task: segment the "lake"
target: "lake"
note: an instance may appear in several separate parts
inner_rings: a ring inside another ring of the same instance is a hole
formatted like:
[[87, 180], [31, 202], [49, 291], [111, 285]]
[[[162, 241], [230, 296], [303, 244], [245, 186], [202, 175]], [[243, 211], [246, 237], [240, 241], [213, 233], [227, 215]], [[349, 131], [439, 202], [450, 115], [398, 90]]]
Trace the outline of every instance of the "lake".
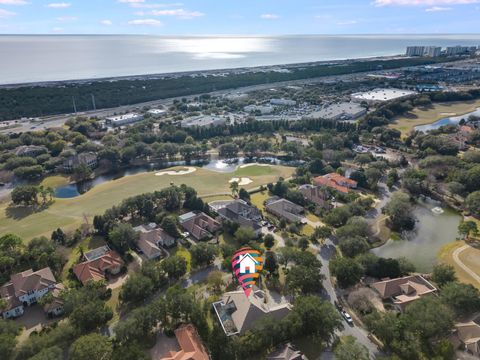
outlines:
[[404, 54], [407, 46], [413, 45], [452, 46], [458, 45], [477, 46], [480, 42], [480, 35], [341, 35], [243, 36], [168, 36], [94, 35], [0, 35], [0, 84], [100, 78], [220, 69], [249, 67], [383, 56]]
[[480, 117], [480, 108], [476, 108], [478, 109], [476, 111], [459, 116], [447, 117], [439, 120], [431, 124], [417, 126], [416, 125], [415, 130], [423, 132], [428, 132], [428, 131], [437, 129], [443, 126], [450, 125], [458, 125], [462, 119], [468, 120], [466, 119], [468, 119], [470, 115], [472, 115]]
[[431, 210], [441, 204], [431, 199], [420, 200], [415, 207], [414, 212], [418, 222], [414, 231], [403, 233], [403, 240], [390, 240], [384, 245], [371, 251], [378, 256], [386, 258], [399, 258], [404, 257], [413, 263], [419, 272], [430, 272], [437, 261], [437, 254], [443, 246], [454, 241], [458, 236], [458, 226], [461, 220], [461, 216], [452, 209], [443, 208], [444, 212], [438, 215]]

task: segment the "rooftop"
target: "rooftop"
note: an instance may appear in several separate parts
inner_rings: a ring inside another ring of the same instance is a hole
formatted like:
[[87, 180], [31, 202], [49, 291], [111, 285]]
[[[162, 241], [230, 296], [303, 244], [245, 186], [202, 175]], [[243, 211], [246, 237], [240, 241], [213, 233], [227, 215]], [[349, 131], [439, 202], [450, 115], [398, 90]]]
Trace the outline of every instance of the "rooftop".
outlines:
[[372, 101], [378, 101], [382, 102], [410, 96], [417, 94], [416, 92], [412, 91], [393, 88], [386, 88], [382, 89], [375, 89], [371, 91], [360, 93], [356, 93], [351, 95], [353, 99], [359, 100]]

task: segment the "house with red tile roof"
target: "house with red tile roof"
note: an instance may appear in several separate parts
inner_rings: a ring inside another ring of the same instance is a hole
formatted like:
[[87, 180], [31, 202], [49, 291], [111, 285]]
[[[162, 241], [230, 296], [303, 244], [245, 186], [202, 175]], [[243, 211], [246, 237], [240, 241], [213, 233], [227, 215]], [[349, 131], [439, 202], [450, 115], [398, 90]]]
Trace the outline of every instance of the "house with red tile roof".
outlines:
[[325, 175], [314, 178], [313, 181], [314, 185], [321, 186], [326, 186], [342, 193], [348, 193], [350, 189], [354, 189], [357, 188], [358, 184], [357, 182], [353, 180], [336, 173], [331, 173]]
[[81, 283], [84, 285], [89, 281], [93, 280], [94, 281], [105, 280], [107, 273], [114, 275], [119, 273], [124, 263], [120, 256], [114, 251], [107, 246], [106, 246], [92, 250], [84, 255], [85, 261], [74, 266], [73, 268], [73, 272]]
[[195, 328], [192, 324], [187, 324], [189, 325], [184, 325], [175, 330], [175, 335], [180, 347], [180, 351], [170, 351], [167, 356], [159, 360], [209, 360], [210, 358]]
[[10, 281], [3, 285], [0, 289], [0, 297], [7, 301], [7, 307], [2, 313], [3, 318], [11, 318], [23, 315], [25, 307], [35, 304], [44, 296], [55, 289], [58, 285], [50, 268], [46, 267], [35, 272], [31, 269], [25, 271], [11, 276]]

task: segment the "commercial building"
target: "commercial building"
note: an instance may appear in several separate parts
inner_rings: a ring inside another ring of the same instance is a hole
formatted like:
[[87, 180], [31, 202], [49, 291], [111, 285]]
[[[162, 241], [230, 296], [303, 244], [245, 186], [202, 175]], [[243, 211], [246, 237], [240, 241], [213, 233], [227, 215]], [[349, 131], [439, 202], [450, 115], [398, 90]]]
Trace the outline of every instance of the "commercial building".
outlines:
[[270, 114], [275, 110], [273, 106], [263, 105], [250, 105], [244, 107], [244, 111], [248, 113], [259, 113], [263, 115], [268, 114]]
[[366, 114], [367, 110], [358, 103], [350, 102], [343, 102], [329, 105], [319, 110], [314, 112], [307, 116], [307, 118], [321, 119], [334, 120], [354, 120]]
[[205, 115], [202, 115], [198, 116], [185, 119], [181, 121], [181, 126], [184, 127], [204, 127], [219, 126], [227, 124], [227, 123], [229, 119], [226, 117], [215, 116]]
[[147, 113], [148, 114], [152, 117], [157, 118], [159, 118], [167, 115], [167, 110], [163, 109], [150, 109], [152, 110], [148, 110]]
[[283, 99], [271, 99], [270, 102], [271, 105], [284, 106], [296, 106], [297, 102], [293, 100]]
[[114, 127], [118, 127], [130, 124], [141, 121], [145, 118], [142, 114], [134, 113], [128, 113], [130, 114], [126, 114], [117, 116], [113, 116], [105, 118], [105, 120], [106, 124], [111, 126]]
[[371, 91], [351, 94], [352, 101], [357, 102], [365, 102], [369, 104], [373, 104], [395, 100], [410, 98], [418, 93], [414, 91], [391, 88], [385, 88], [383, 89], [379, 88]]

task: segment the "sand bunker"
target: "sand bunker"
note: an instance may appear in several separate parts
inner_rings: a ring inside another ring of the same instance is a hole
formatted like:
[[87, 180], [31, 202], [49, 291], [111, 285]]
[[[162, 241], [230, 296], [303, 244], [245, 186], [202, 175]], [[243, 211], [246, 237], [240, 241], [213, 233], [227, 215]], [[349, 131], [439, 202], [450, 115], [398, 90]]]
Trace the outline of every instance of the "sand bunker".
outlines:
[[444, 112], [445, 113], [440, 113], [441, 116], [454, 116], [458, 115], [456, 113], [452, 113]]
[[195, 172], [197, 169], [194, 167], [186, 167], [185, 170], [177, 170], [163, 171], [155, 173], [155, 176], [159, 176], [168, 175], [173, 176], [186, 175]]
[[258, 166], [267, 167], [272, 165], [267, 164], [251, 163], [247, 163], [249, 164], [244, 164], [239, 166], [239, 168], [245, 168], [253, 166]]
[[247, 185], [253, 182], [254, 181], [249, 178], [244, 177], [240, 178], [233, 178], [228, 182], [230, 183], [237, 182], [239, 186], [242, 186]]

